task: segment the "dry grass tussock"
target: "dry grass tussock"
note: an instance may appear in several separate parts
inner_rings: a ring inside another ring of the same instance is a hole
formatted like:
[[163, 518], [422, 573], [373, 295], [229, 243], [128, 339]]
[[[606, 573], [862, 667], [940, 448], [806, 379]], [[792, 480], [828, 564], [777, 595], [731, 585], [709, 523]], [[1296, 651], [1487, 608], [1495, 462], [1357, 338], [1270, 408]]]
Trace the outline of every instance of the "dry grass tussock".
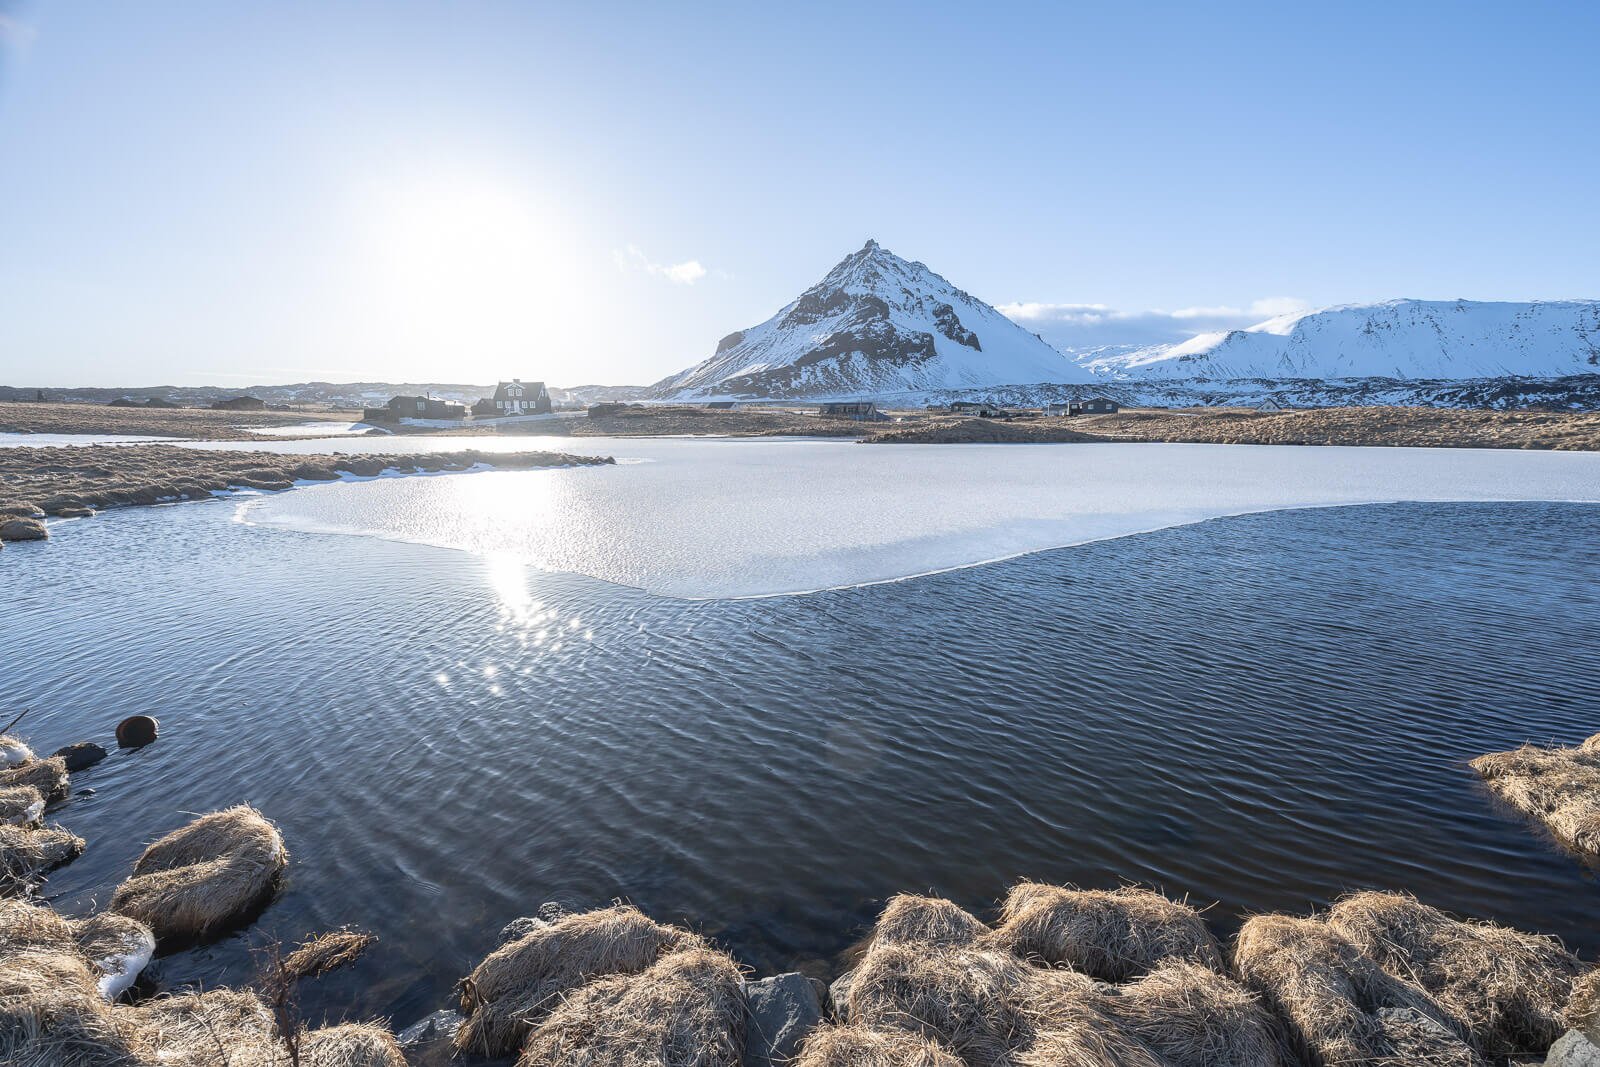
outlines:
[[1600, 1044], [1600, 969], [1590, 971], [1575, 981], [1564, 1014], [1569, 1025], [1582, 1031], [1592, 1043]]
[[68, 862], [81, 854], [85, 845], [84, 840], [64, 830], [51, 827], [39, 828], [11, 825], [0, 825], [0, 897], [21, 894], [46, 872]]
[[35, 759], [8, 770], [0, 771], [0, 787], [30, 786], [36, 789], [51, 803], [64, 799], [68, 793], [69, 777], [65, 761], [60, 757], [51, 757], [46, 759]]
[[374, 935], [348, 930], [341, 930], [320, 934], [307, 939], [281, 960], [281, 971], [287, 979], [293, 981], [317, 977], [354, 962], [377, 940]]
[[990, 932], [989, 927], [948, 899], [908, 894], [899, 894], [889, 899], [874, 928], [872, 944], [918, 944], [941, 947], [950, 947], [976, 944]]
[[1143, 974], [1163, 961], [1179, 959], [1195, 961], [1219, 971], [1225, 968], [1221, 948], [1196, 910], [1152, 891], [1128, 886], [1111, 891], [1087, 890], [1026, 882], [1015, 885], [1006, 898], [994, 942], [1022, 957], [1057, 966], [1066, 966], [1105, 981], [1120, 982]]
[[1198, 963], [1176, 960], [1160, 964], [1137, 982], [1118, 987], [1070, 970], [1040, 968], [997, 950], [965, 947], [939, 949], [910, 945], [883, 945], [869, 951], [850, 988], [849, 1018], [855, 1026], [888, 1032], [900, 1030], [937, 1043], [971, 1067], [1217, 1067], [1272, 1067], [1291, 1062], [1278, 1028], [1255, 997], [1231, 979]]
[[1491, 923], [1458, 920], [1405, 894], [1365, 892], [1344, 897], [1327, 914], [1328, 927], [1360, 948], [1388, 974], [1409, 979], [1423, 989], [1468, 1032], [1478, 1049], [1491, 1058], [1542, 1054], [1567, 1028], [1562, 1012], [1583, 965], [1553, 937], [1526, 933]]
[[518, 1061], [518, 1067], [738, 1067], [742, 1057], [744, 1008], [740, 970], [728, 955], [703, 947], [692, 947], [667, 954], [641, 973], [599, 979], [574, 991], [533, 1030]]
[[1387, 1067], [1477, 1067], [1484, 1061], [1470, 1045], [1460, 1024], [1421, 987], [1386, 973], [1354, 943], [1318, 919], [1266, 914], [1249, 919], [1240, 931], [1234, 949], [1234, 969], [1244, 984], [1258, 992], [1287, 1026], [1290, 1037], [1307, 1063], [1317, 1067], [1339, 1067], [1353, 1063]]
[[41, 819], [45, 804], [45, 798], [37, 788], [31, 785], [0, 786], [0, 823], [11, 825], [34, 825]]
[[152, 929], [160, 943], [200, 942], [247, 915], [274, 892], [287, 861], [287, 853], [277, 828], [252, 807], [238, 806], [200, 817], [149, 846], [135, 865], [133, 875], [119, 886], [113, 896], [110, 909], [140, 920]]
[[[1293, 1062], [1279, 1028], [1254, 995], [1223, 973], [1219, 947], [1196, 911], [1148, 891], [1127, 889], [1106, 893], [1024, 883], [1010, 893], [999, 925], [992, 931], [949, 902], [919, 897], [895, 897], [886, 908], [857, 969], [837, 987], [844, 1002], [835, 1007], [855, 1030], [916, 1035], [973, 1067], [1270, 1067]], [[1139, 977], [1120, 987], [1098, 976]]]
[[806, 1038], [793, 1067], [965, 1067], [962, 1060], [933, 1041], [905, 1030], [875, 1029], [858, 1025], [822, 1025]]
[[535, 1023], [558, 1006], [561, 997], [595, 978], [642, 972], [653, 964], [665, 949], [694, 947], [696, 939], [682, 931], [656, 923], [632, 906], [621, 905], [561, 917], [495, 949], [462, 981], [461, 1010], [467, 1017], [453, 1038], [458, 1052], [489, 1056], [505, 1056], [516, 1052]]
[[968, 947], [945, 947], [892, 943], [873, 946], [859, 964], [849, 985], [847, 1009], [843, 1014], [851, 1023], [879, 1029], [905, 1029], [942, 1043], [973, 1067], [998, 1067], [1010, 1063], [1012, 1054], [1032, 1041], [1035, 1031], [1031, 1010], [1035, 976], [1044, 973], [1006, 952]]
[[[16, 1067], [293, 1067], [290, 1055], [269, 1004], [254, 992], [223, 989], [159, 998], [131, 1007], [108, 1000], [106, 964], [119, 965], [129, 954], [146, 959], [155, 942], [147, 929], [125, 916], [106, 912], [83, 920], [65, 920], [49, 908], [19, 900], [0, 900], [0, 1064]], [[301, 1034], [299, 1067], [406, 1067], [394, 1037], [377, 1025], [346, 1025]], [[322, 964], [353, 949], [345, 942], [342, 952], [317, 957]]]
[[1573, 748], [1543, 748], [1527, 745], [1514, 751], [1489, 754], [1476, 758], [1470, 763], [1496, 795], [1528, 815], [1540, 820], [1557, 840], [1586, 859], [1600, 861], [1600, 734]]

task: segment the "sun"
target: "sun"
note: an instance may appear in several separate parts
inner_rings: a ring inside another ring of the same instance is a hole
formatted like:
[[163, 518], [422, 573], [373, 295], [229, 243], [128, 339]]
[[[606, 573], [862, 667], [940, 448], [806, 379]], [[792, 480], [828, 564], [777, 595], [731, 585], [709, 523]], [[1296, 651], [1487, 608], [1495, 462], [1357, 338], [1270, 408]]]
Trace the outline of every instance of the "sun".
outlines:
[[366, 220], [361, 267], [379, 329], [409, 355], [435, 359], [442, 365], [431, 380], [459, 380], [470, 370], [486, 380], [501, 374], [516, 358], [530, 358], [569, 322], [582, 316], [587, 302], [569, 269], [574, 247], [558, 207], [545, 202], [536, 192], [502, 179], [478, 176], [449, 176], [385, 182], [372, 189], [363, 206]]

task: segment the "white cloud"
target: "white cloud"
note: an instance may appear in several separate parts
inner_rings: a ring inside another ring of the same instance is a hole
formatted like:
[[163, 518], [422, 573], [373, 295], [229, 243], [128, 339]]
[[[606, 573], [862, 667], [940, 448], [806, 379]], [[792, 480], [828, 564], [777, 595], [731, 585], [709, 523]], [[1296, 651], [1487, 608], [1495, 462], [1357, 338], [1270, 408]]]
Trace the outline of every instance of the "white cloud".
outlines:
[[1244, 306], [1189, 307], [1170, 311], [1155, 309], [1140, 311], [1118, 310], [1104, 304], [1032, 302], [1018, 302], [1000, 306], [998, 310], [1063, 350], [1081, 350], [1113, 345], [1140, 346], [1180, 342], [1200, 333], [1244, 328], [1277, 316], [1310, 310], [1311, 305], [1295, 297], [1276, 297], [1255, 300]]
[[635, 270], [666, 279], [675, 284], [692, 285], [707, 276], [708, 270], [697, 260], [688, 260], [674, 264], [665, 264], [654, 262], [638, 247], [630, 244], [623, 250], [613, 251], [613, 258], [619, 270], [628, 271]]

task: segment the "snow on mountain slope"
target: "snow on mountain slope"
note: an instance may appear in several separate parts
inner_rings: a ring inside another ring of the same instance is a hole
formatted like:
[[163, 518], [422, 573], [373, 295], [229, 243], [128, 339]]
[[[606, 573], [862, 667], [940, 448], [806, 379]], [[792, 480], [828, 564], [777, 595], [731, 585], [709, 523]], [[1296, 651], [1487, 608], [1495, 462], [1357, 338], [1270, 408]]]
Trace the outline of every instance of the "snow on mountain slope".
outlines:
[[657, 384], [652, 391], [657, 398], [685, 400], [715, 397], [840, 398], [924, 390], [957, 389], [1005, 384], [1089, 382], [1094, 377], [1035, 335], [917, 262], [908, 262], [869, 240], [863, 248], [845, 258], [819, 282], [763, 324], [724, 337], [711, 358]]
[[1546, 377], [1600, 373], [1600, 301], [1498, 302], [1395, 300], [1377, 304], [1343, 306], [1277, 317], [1243, 330], [1202, 334], [1182, 343], [1082, 359], [1081, 366], [1106, 379], [1245, 378], [1330, 379], [1372, 377], [1407, 379], [1467, 379], [1517, 375]]

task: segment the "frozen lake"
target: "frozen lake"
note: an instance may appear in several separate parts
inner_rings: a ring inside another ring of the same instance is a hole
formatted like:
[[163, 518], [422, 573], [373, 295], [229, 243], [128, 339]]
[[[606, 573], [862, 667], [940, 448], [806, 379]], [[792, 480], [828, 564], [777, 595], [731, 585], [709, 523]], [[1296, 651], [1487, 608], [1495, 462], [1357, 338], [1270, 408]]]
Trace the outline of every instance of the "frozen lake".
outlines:
[[[242, 521], [311, 531], [369, 535], [505, 557], [679, 598], [725, 598], [795, 593], [889, 581], [1050, 549], [1238, 514], [1378, 502], [1511, 501], [1600, 502], [1600, 454], [1489, 450], [1127, 444], [888, 446], [829, 440], [738, 440], [526, 438], [483, 442], [496, 450], [544, 447], [617, 456], [617, 468], [481, 473], [461, 477], [396, 479], [320, 486], [249, 501], [239, 506]], [[477, 440], [388, 438], [361, 441], [362, 451], [478, 447]], [[328, 449], [333, 442], [298, 442], [296, 452]]]

